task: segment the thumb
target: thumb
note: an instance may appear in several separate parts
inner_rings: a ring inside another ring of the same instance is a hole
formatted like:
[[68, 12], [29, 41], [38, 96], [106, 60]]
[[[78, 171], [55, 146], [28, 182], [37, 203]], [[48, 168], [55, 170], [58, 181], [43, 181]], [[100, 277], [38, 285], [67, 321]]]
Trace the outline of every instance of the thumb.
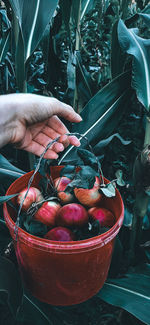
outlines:
[[56, 115], [60, 116], [67, 120], [71, 122], [81, 122], [82, 120], [81, 116], [77, 113], [74, 110], [71, 106], [60, 101], [54, 98], [51, 98], [52, 101], [51, 106], [52, 104], [53, 114]]

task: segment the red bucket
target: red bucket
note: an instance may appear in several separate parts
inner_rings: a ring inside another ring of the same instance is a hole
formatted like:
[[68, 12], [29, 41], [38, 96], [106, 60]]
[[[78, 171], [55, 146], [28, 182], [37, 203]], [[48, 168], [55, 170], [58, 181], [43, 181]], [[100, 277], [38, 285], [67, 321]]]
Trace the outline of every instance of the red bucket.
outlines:
[[[110, 230], [98, 236], [84, 240], [68, 242], [60, 242], [52, 241], [34, 236], [19, 228], [18, 233], [17, 240], [14, 232], [15, 226], [16, 213], [12, 207], [8, 206], [4, 202], [4, 216], [11, 235], [13, 239], [20, 272], [24, 283], [33, 296], [46, 303], [53, 305], [59, 305], [64, 306], [78, 304], [87, 300], [97, 293], [102, 287], [106, 279], [111, 261], [115, 238], [118, 233], [123, 222], [124, 210], [123, 201], [117, 189], [116, 196], [112, 198], [104, 197], [102, 205], [113, 213], [116, 218], [116, 223]], [[20, 192], [27, 184], [33, 172], [30, 172], [13, 182], [7, 191], [6, 196]], [[38, 187], [41, 177], [37, 172], [31, 185]], [[52, 174], [58, 177], [60, 167], [52, 167]], [[15, 204], [15, 197], [13, 201]]]

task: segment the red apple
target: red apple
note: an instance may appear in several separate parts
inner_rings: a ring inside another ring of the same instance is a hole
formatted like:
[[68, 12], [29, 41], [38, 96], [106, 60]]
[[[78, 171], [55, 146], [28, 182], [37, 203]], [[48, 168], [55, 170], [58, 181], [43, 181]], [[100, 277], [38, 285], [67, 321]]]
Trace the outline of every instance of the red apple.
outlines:
[[74, 189], [74, 193], [79, 202], [84, 205], [88, 207], [92, 207], [98, 205], [101, 200], [102, 196], [102, 195], [99, 191], [100, 184], [100, 180], [96, 175], [96, 179], [94, 185], [92, 189], [76, 188]]
[[52, 229], [43, 237], [46, 239], [52, 240], [55, 241], [73, 241], [75, 237], [72, 231], [71, 230], [64, 227], [56, 227]]
[[104, 208], [94, 207], [92, 209], [91, 207], [88, 211], [89, 216], [95, 221], [96, 220], [98, 220], [100, 223], [101, 227], [111, 227], [115, 224], [115, 220], [116, 221], [114, 216], [111, 211], [108, 210]]
[[53, 201], [47, 201], [42, 204], [42, 205], [35, 214], [33, 219], [41, 222], [49, 227], [52, 227], [56, 225], [56, 220], [55, 220], [57, 212], [60, 208], [62, 206], [58, 203]]
[[72, 180], [65, 176], [61, 176], [63, 177], [59, 177], [54, 180], [54, 184], [56, 189], [57, 189], [58, 193], [58, 196], [62, 204], [65, 204], [70, 203], [74, 201], [74, 195], [68, 192], [65, 192], [65, 190], [67, 186], [71, 181]]
[[[22, 210], [27, 211], [33, 202], [39, 202], [43, 200], [43, 197], [39, 189], [38, 189], [34, 187], [30, 187], [26, 198], [25, 199], [22, 206]], [[19, 206], [20, 205], [25, 196], [26, 193], [28, 188], [27, 187], [23, 189], [20, 193], [17, 198], [17, 202]]]
[[76, 226], [81, 227], [87, 223], [88, 223], [88, 214], [86, 210], [82, 205], [74, 203], [69, 203], [71, 204], [67, 204], [60, 208], [57, 214], [56, 218], [56, 222], [58, 226], [64, 226], [69, 227]]

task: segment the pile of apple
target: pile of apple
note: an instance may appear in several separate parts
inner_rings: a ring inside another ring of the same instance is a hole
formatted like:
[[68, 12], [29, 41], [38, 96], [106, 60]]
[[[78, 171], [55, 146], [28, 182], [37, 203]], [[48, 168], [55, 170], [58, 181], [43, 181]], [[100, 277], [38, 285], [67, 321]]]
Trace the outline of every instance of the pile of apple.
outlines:
[[32, 217], [32, 220], [39, 222], [45, 225], [47, 230], [43, 237], [50, 240], [57, 241], [70, 241], [79, 240], [77, 234], [78, 230], [90, 228], [95, 221], [98, 222], [100, 227], [111, 228], [115, 223], [115, 218], [112, 212], [102, 207], [102, 201], [103, 193], [100, 192], [100, 178], [97, 176], [95, 176], [95, 182], [93, 187], [89, 189], [90, 188], [74, 187], [72, 193], [66, 190], [68, 184], [72, 182], [72, 180], [65, 176], [54, 179], [54, 184], [55, 190], [57, 194], [57, 199], [51, 199], [45, 200], [41, 192], [38, 188], [34, 187], [30, 187], [26, 196], [27, 188], [26, 188], [18, 195], [17, 200], [19, 206], [23, 201], [22, 210], [26, 213], [31, 208], [33, 204], [38, 203], [39, 208]]

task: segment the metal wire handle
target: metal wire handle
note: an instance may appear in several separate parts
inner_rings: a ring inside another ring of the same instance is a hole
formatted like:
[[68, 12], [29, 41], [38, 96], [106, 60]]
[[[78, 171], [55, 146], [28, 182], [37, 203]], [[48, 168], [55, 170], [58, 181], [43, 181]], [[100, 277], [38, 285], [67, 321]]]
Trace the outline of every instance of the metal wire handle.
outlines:
[[[58, 137], [48, 143], [48, 144], [43, 152], [40, 157], [37, 165], [32, 176], [30, 178], [28, 184], [27, 190], [23, 199], [21, 203], [20, 204], [18, 211], [16, 220], [14, 233], [16, 234], [16, 242], [17, 240], [18, 230], [20, 222], [20, 215], [21, 211], [24, 201], [25, 200], [27, 196], [31, 185], [35, 175], [38, 171], [40, 167], [41, 162], [45, 154], [52, 145], [53, 144], [59, 140], [61, 136], [58, 136]], [[76, 135], [74, 136], [79, 136], [84, 139], [85, 139], [90, 150], [95, 157], [97, 163], [98, 171], [102, 178], [102, 185], [104, 185], [104, 178], [100, 163], [99, 162], [98, 158], [94, 154], [92, 146], [91, 146], [87, 137], [79, 133], [75, 133], [77, 132], [73, 133], [66, 133], [65, 135], [69, 136]]]

